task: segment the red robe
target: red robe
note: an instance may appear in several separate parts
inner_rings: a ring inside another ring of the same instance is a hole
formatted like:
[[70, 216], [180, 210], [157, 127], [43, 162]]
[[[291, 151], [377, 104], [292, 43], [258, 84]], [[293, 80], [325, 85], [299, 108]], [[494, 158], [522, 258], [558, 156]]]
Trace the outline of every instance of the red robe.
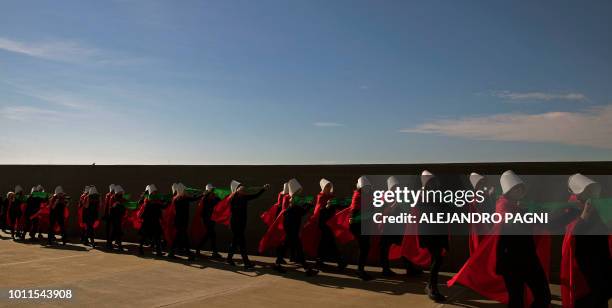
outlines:
[[318, 247], [320, 243], [322, 233], [319, 224], [320, 213], [321, 209], [325, 207], [328, 201], [335, 197], [331, 194], [327, 194], [320, 192], [317, 197], [313, 214], [308, 219], [303, 228], [301, 232], [301, 236], [303, 248], [304, 253], [309, 256], [314, 257], [318, 256]]
[[114, 193], [110, 192], [106, 194], [103, 200], [103, 213], [104, 217], [108, 217], [110, 213], [110, 209], [113, 201]]
[[[83, 210], [84, 206], [90, 202], [88, 194], [82, 194], [79, 201], [78, 214], [77, 212], [78, 220], [78, 224], [81, 229], [85, 230], [87, 229], [87, 225], [83, 222], [82, 215]], [[96, 229], [98, 228], [100, 224], [100, 220], [96, 219], [93, 224], [93, 228]]]
[[[426, 268], [430, 266], [431, 262], [431, 255], [428, 249], [421, 247], [419, 243], [418, 227], [417, 224], [413, 224], [407, 223], [405, 229], [400, 249], [400, 254], [416, 266], [422, 268]], [[395, 253], [394, 249], [396, 249], [394, 244], [391, 248], [390, 259], [395, 258]], [[418, 216], [418, 210], [415, 208], [412, 209], [412, 214]]]
[[217, 223], [219, 223], [228, 226], [230, 225], [231, 215], [231, 206], [230, 202], [233, 196], [233, 193], [223, 199], [216, 205], [212, 214], [211, 219]]
[[199, 201], [195, 211], [195, 215], [193, 216], [191, 225], [190, 234], [190, 238], [192, 245], [197, 246], [202, 240], [206, 235], [207, 230], [202, 218], [202, 214], [204, 210], [204, 200], [205, 196], [202, 196]]
[[284, 216], [285, 210], [284, 208], [267, 230], [263, 237], [261, 239], [259, 243], [258, 250], [259, 253], [262, 254], [268, 250], [278, 247], [283, 244], [286, 236], [284, 229]]
[[260, 217], [265, 224], [269, 227], [274, 221], [279, 211], [279, 207], [283, 206], [282, 205], [284, 195], [281, 191], [278, 195], [277, 202], [274, 204], [266, 211], [261, 214]]
[[[577, 299], [587, 295], [590, 291], [587, 282], [578, 265], [575, 255], [575, 239], [574, 230], [580, 218], [577, 218], [567, 225], [562, 247], [562, 254], [560, 275], [562, 302], [564, 308], [573, 308]], [[571, 202], [578, 202], [576, 195], [572, 195], [569, 200]]]
[[[490, 299], [504, 303], [508, 303], [508, 295], [503, 277], [496, 274], [497, 254], [497, 246], [499, 239], [501, 225], [493, 225], [492, 235], [486, 235], [476, 251], [469, 258], [457, 274], [450, 279], [447, 283], [449, 287], [457, 283], [465, 286]], [[550, 236], [544, 235], [536, 235], [534, 238], [538, 256], [548, 278], [550, 271]], [[503, 215], [507, 212], [513, 212], [512, 207], [516, 205], [512, 203], [502, 195], [498, 200], [496, 204], [496, 212]], [[531, 301], [531, 296], [530, 292], [526, 292], [527, 301]]]
[[361, 209], [361, 190], [355, 190], [352, 197], [350, 206], [342, 210], [337, 212], [334, 216], [327, 221], [327, 224], [335, 235], [336, 239], [339, 244], [345, 244], [354, 240], [355, 239], [350, 229], [350, 225], [349, 221], [353, 214], [355, 212]]
[[[40, 210], [33, 216], [38, 217], [39, 221], [39, 230], [42, 232], [49, 232], [50, 218], [51, 208], [56, 201], [58, 197], [54, 196], [48, 201], [50, 202], [45, 202], [41, 203]], [[69, 211], [68, 206], [69, 205], [65, 204], [64, 211], [63, 216], [65, 225], [69, 218]], [[53, 227], [55, 233], [59, 233], [61, 231], [60, 226], [57, 222]]]
[[[168, 247], [172, 247], [174, 241], [176, 237], [177, 231], [175, 224], [176, 212], [176, 208], [175, 203], [179, 196], [174, 196], [170, 204], [162, 211], [161, 224], [164, 238], [168, 246]], [[146, 199], [145, 206], [150, 202], [155, 202], [150, 199]]]
[[[479, 245], [484, 239], [484, 234], [481, 234], [481, 224], [470, 224], [469, 241], [469, 249], [470, 255], [473, 255], [477, 249]], [[475, 200], [474, 202], [470, 204], [470, 209], [469, 207], [470, 212], [474, 213], [476, 212], [480, 212], [478, 209], [478, 202], [477, 204]]]
[[[13, 201], [9, 202], [9, 206], [7, 208], [7, 225], [11, 226], [14, 230], [19, 231], [23, 230], [23, 229], [25, 225], [25, 214], [26, 204], [27, 203], [18, 201], [18, 197], [16, 195]], [[10, 214], [11, 214], [11, 208], [14, 206], [20, 206], [21, 216], [18, 221], [16, 218], [12, 218]]]

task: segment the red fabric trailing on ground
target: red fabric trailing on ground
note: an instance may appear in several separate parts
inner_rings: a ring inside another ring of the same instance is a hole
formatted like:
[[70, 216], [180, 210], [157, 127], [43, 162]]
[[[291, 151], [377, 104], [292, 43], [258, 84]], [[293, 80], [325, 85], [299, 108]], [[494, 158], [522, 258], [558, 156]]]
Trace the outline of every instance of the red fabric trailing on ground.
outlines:
[[[172, 247], [174, 241], [176, 237], [177, 232], [175, 224], [176, 213], [176, 209], [175, 202], [179, 196], [174, 196], [170, 204], [163, 210], [161, 220], [161, 224], [164, 238], [166, 241], [168, 247]], [[147, 198], [145, 201], [145, 206], [150, 202], [154, 202]]]
[[278, 247], [283, 244], [286, 235], [284, 228], [284, 216], [285, 210], [283, 209], [261, 239], [259, 243], [258, 250], [259, 253], [262, 254], [268, 250]]
[[303, 250], [305, 254], [311, 257], [316, 257], [318, 254], [318, 247], [320, 243], [322, 233], [319, 224], [320, 213], [321, 209], [325, 207], [328, 201], [334, 197], [333, 195], [320, 192], [317, 196], [315, 207], [313, 214], [309, 217], [301, 231], [301, 235]]
[[[404, 234], [400, 248], [400, 255], [408, 260], [415, 265], [422, 268], [426, 268], [430, 266], [431, 262], [431, 255], [427, 249], [421, 247], [419, 241], [418, 227], [416, 224], [412, 224], [408, 223], [405, 228]], [[416, 217], [420, 216], [417, 208], [412, 208], [410, 213]], [[394, 253], [395, 245], [391, 247], [392, 252]], [[390, 255], [390, 259], [395, 256], [394, 254]]]
[[361, 209], [361, 190], [354, 190], [350, 206], [342, 210], [337, 212], [333, 217], [328, 220], [327, 224], [330, 228], [339, 244], [345, 244], [354, 240], [355, 239], [350, 229], [350, 219], [352, 216], [353, 212]]
[[[479, 243], [479, 247], [469, 258], [457, 274], [450, 279], [447, 283], [449, 287], [457, 283], [467, 287], [488, 298], [503, 303], [508, 303], [508, 295], [503, 277], [496, 274], [496, 255], [501, 225], [498, 224], [493, 226], [492, 235], [483, 235], [483, 241]], [[539, 235], [534, 237], [538, 256], [543, 267], [547, 277], [549, 277], [550, 271], [550, 236], [546, 235]], [[496, 212], [501, 213], [503, 215], [507, 212], [513, 212], [511, 202], [502, 195], [498, 200], [496, 204]], [[526, 296], [526, 302], [531, 302], [532, 298], [531, 292], [527, 289]]]
[[199, 201], [195, 211], [195, 215], [193, 216], [191, 225], [190, 234], [190, 238], [192, 245], [196, 246], [203, 240], [206, 235], [207, 230], [202, 218], [202, 214], [204, 210], [204, 196]]
[[228, 226], [230, 225], [231, 215], [231, 206], [230, 202], [234, 194], [230, 194], [220, 201], [215, 207], [212, 214], [211, 219], [217, 223], [219, 223]]
[[274, 221], [276, 217], [276, 215], [282, 203], [284, 195], [281, 191], [278, 195], [277, 202], [274, 204], [267, 210], [260, 215], [260, 217], [265, 224], [269, 227]]

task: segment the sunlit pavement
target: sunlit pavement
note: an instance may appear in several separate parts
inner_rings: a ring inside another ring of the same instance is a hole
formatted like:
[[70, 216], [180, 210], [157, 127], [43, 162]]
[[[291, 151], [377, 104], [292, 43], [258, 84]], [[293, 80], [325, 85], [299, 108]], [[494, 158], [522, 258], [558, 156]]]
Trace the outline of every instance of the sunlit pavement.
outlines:
[[[433, 304], [424, 294], [425, 276], [408, 278], [402, 274], [390, 279], [380, 277], [379, 268], [368, 268], [376, 280], [365, 282], [355, 277], [354, 267], [350, 267], [342, 273], [335, 271], [334, 266], [314, 277], [306, 277], [302, 271], [291, 265], [287, 266], [288, 272], [281, 275], [271, 269], [272, 258], [262, 257], [252, 257], [257, 264], [254, 270], [243, 270], [239, 256], [236, 268], [222, 262], [206, 258], [191, 262], [184, 258], [173, 260], [165, 258], [154, 259], [148, 250], [145, 257], [137, 256], [135, 244], [126, 245], [128, 251], [121, 253], [112, 253], [75, 244], [48, 247], [42, 246], [37, 242], [13, 242], [8, 235], [0, 232], [0, 291], [0, 306], [22, 307], [44, 304], [48, 306], [94, 306], [119, 307], [126, 306], [159, 307], [163, 306], [200, 307], [292, 307], [296, 306], [317, 307], [394, 307], [398, 306], [411, 307], [451, 306], [464, 307], [499, 307], [503, 306], [489, 301], [462, 287], [440, 288], [449, 297], [446, 305]], [[9, 289], [70, 289], [73, 295], [73, 299], [32, 300], [8, 299]], [[558, 286], [552, 286], [554, 303], [560, 305]], [[446, 274], [440, 281], [445, 281], [450, 274]]]

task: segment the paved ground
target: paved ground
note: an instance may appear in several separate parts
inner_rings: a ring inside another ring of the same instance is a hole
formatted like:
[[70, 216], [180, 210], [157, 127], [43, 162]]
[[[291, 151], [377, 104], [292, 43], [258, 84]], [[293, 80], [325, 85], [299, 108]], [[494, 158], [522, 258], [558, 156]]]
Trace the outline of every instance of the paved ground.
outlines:
[[[36, 244], [12, 241], [4, 234], [0, 232], [0, 306], [22, 307], [44, 304], [49, 306], [142, 307], [161, 306], [194, 307], [208, 306], [215, 307], [329, 307], [393, 307], [397, 306], [412, 307], [434, 306], [423, 293], [425, 275], [419, 278], [408, 278], [402, 275], [393, 280], [380, 278], [365, 283], [354, 277], [354, 268], [350, 268], [343, 273], [324, 272], [315, 277], [307, 277], [300, 271], [293, 269], [281, 276], [269, 268], [270, 258], [254, 257], [258, 267], [251, 271], [243, 271], [241, 267], [231, 267], [221, 262], [207, 259], [190, 263], [185, 259], [171, 261], [134, 255], [135, 245], [128, 246], [129, 251], [124, 253], [112, 253], [72, 244], [62, 247], [46, 247]], [[71, 289], [74, 295], [72, 300], [24, 300], [8, 299], [8, 292], [10, 288]], [[449, 290], [442, 288], [443, 292], [449, 296], [448, 307], [497, 307], [501, 305], [486, 300], [462, 287], [454, 287]], [[553, 285], [553, 291], [558, 305], [558, 287]], [[377, 268], [371, 268], [372, 274], [379, 277]]]

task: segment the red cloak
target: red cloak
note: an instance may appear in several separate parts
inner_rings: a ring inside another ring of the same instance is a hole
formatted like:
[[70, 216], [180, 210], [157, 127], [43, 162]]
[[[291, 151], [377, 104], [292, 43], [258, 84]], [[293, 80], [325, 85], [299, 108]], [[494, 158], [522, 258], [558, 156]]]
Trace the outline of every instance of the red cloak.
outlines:
[[322, 233], [319, 224], [320, 213], [321, 209], [325, 207], [328, 201], [334, 197], [333, 195], [320, 192], [317, 197], [313, 214], [308, 219], [302, 229], [301, 234], [302, 244], [304, 253], [309, 256], [314, 257], [318, 256], [318, 247], [320, 243]]
[[260, 217], [265, 224], [269, 227], [274, 221], [279, 210], [279, 208], [282, 204], [284, 195], [281, 191], [278, 195], [277, 202], [274, 204], [266, 211], [261, 214]]
[[228, 226], [230, 225], [231, 215], [231, 206], [230, 202], [233, 196], [233, 192], [220, 201], [215, 207], [212, 214], [211, 219], [217, 223], [219, 223]]
[[259, 243], [258, 252], [261, 254], [270, 249], [278, 247], [283, 244], [286, 235], [284, 229], [284, 216], [285, 210], [284, 208], [267, 230], [263, 237], [261, 239]]
[[[431, 262], [431, 255], [428, 249], [422, 248], [419, 243], [418, 228], [416, 224], [407, 223], [400, 249], [400, 254], [412, 263], [418, 267], [422, 268], [426, 268], [430, 266]], [[418, 211], [413, 207], [413, 213]], [[393, 251], [395, 245], [393, 245], [391, 249]], [[391, 258], [396, 256], [390, 255], [390, 260]]]
[[[163, 210], [161, 220], [161, 224], [164, 238], [166, 241], [168, 247], [172, 247], [174, 241], [176, 237], [177, 232], [175, 224], [176, 212], [176, 208], [175, 203], [179, 196], [173, 196], [172, 200], [168, 206]], [[147, 198], [145, 201], [145, 206], [151, 202], [156, 202]]]
[[[492, 235], [485, 235], [483, 241], [479, 243], [479, 247], [468, 259], [458, 273], [447, 282], [448, 286], [450, 287], [457, 283], [465, 286], [490, 299], [503, 303], [508, 303], [508, 295], [503, 277], [496, 273], [497, 253], [497, 248], [501, 225], [493, 225]], [[534, 239], [536, 246], [537, 254], [548, 278], [550, 271], [550, 248], [551, 240], [549, 235], [535, 235]], [[502, 195], [498, 200], [496, 204], [496, 212], [503, 215], [507, 212], [511, 212], [514, 205]], [[531, 294], [528, 290], [526, 293], [526, 301], [531, 301]]]
[[354, 240], [355, 239], [350, 229], [350, 218], [352, 217], [353, 213], [361, 209], [361, 190], [354, 190], [350, 206], [338, 212], [326, 222], [329, 227], [334, 234], [339, 244], [345, 244]]
[[[473, 255], [477, 249], [479, 245], [484, 239], [484, 234], [481, 234], [482, 224], [470, 224], [469, 239], [469, 249], [470, 255]], [[471, 202], [469, 209], [471, 213], [480, 212], [478, 209], [478, 204], [475, 200], [472, 204]]]
[[206, 197], [201, 197], [199, 201], [195, 211], [195, 215], [193, 216], [192, 221], [190, 232], [190, 239], [193, 245], [197, 247], [206, 235], [207, 230], [202, 218], [202, 214], [204, 210], [204, 198]]
[[[51, 207], [56, 200], [56, 197], [52, 197], [49, 202], [45, 202], [41, 204], [39, 211], [31, 217], [33, 218], [37, 217], [39, 220], [39, 230], [42, 232], [49, 232]], [[64, 223], [68, 222], [69, 216], [69, 211], [67, 203], [64, 208]], [[60, 226], [57, 222], [53, 227], [55, 233], [59, 233], [61, 231]]]
[[[85, 194], [81, 195], [81, 196], [79, 201], [80, 205], [78, 208], [77, 217], [78, 215], [78, 224], [81, 229], [86, 230], [87, 226], [83, 221], [82, 216], [83, 209], [85, 204], [87, 204], [90, 202], [89, 195]], [[100, 220], [96, 219], [93, 224], [93, 228], [96, 229], [98, 228], [100, 224]]]

